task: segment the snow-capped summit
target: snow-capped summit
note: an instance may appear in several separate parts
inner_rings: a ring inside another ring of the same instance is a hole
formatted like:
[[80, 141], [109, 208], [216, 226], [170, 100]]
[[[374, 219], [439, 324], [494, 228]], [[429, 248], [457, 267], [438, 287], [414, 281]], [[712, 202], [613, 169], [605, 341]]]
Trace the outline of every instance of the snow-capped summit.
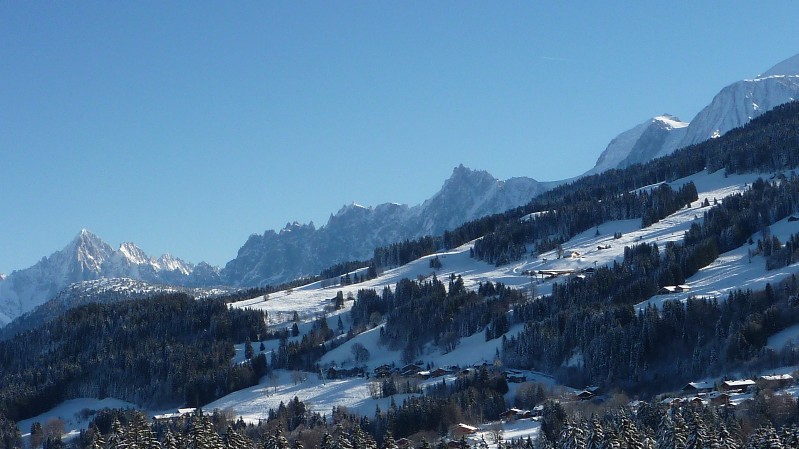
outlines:
[[471, 170], [461, 164], [453, 169], [452, 175], [444, 183], [440, 191], [420, 205], [411, 207], [395, 203], [384, 203], [370, 208], [354, 202], [344, 206], [336, 214], [331, 214], [327, 224], [318, 229], [310, 225], [291, 224], [279, 232], [267, 231], [262, 235], [252, 235], [240, 249], [236, 258], [229, 262], [222, 271], [222, 277], [229, 285], [248, 286], [279, 283], [306, 275], [314, 275], [336, 263], [372, 258], [374, 248], [426, 235], [437, 235], [475, 218], [499, 212], [525, 204], [546, 188], [531, 178], [512, 178], [504, 181], [498, 180], [485, 171]]
[[50, 299], [62, 289], [73, 283], [106, 278], [116, 278], [125, 277], [148, 282], [181, 285], [197, 285], [200, 281], [205, 285], [213, 285], [214, 271], [203, 265], [201, 272], [192, 277], [194, 266], [170, 255], [166, 254], [157, 259], [151, 257], [133, 243], [122, 243], [117, 251], [90, 231], [83, 228], [74, 239], [61, 250], [41, 259], [38, 263], [26, 269], [15, 271], [0, 284], [0, 326], [23, 313]]
[[598, 173], [613, 168], [623, 168], [637, 162], [645, 162], [655, 158], [670, 154], [677, 149], [717, 137], [780, 105], [799, 98], [799, 54], [777, 64], [762, 74], [752, 79], [745, 79], [724, 87], [688, 124], [668, 115], [656, 117], [625, 132], [613, 139], [598, 159], [595, 167], [588, 171], [586, 175]]
[[643, 162], [650, 159], [656, 154], [661, 151], [663, 146], [679, 140], [683, 137], [684, 131], [689, 124], [670, 114], [664, 114], [648, 120], [622, 133], [611, 141], [598, 159], [594, 168], [588, 171], [586, 175], [596, 174], [612, 168], [623, 168], [638, 162]]

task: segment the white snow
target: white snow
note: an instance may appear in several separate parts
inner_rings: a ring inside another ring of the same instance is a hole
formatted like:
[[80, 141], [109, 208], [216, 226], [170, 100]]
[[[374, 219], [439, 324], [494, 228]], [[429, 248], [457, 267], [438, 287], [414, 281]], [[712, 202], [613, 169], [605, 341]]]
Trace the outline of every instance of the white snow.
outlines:
[[797, 324], [784, 329], [774, 334], [768, 338], [767, 347], [776, 351], [780, 350], [788, 344], [792, 345], [799, 344], [799, 324]]
[[90, 398], [79, 398], [66, 401], [48, 411], [29, 419], [19, 421], [17, 425], [24, 439], [30, 436], [31, 425], [36, 422], [44, 425], [48, 422], [55, 419], [63, 420], [65, 429], [64, 438], [71, 438], [78, 435], [80, 431], [88, 428], [89, 423], [97, 411], [108, 408], [115, 408], [119, 409], [132, 408], [137, 408], [134, 404], [114, 398], [106, 398], [101, 400]]

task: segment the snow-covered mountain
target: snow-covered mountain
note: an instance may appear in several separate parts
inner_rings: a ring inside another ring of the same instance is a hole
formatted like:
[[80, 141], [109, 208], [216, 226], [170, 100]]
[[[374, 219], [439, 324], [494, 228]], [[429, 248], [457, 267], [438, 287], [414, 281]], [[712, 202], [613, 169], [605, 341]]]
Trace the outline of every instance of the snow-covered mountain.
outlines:
[[663, 114], [638, 125], [633, 128], [622, 133], [612, 140], [600, 156], [594, 168], [588, 171], [585, 175], [596, 174], [614, 168], [623, 168], [632, 164], [649, 160], [661, 152], [664, 146], [673, 146], [674, 142], [681, 140], [688, 124], [669, 114]]
[[595, 174], [613, 168], [623, 168], [632, 164], [647, 161], [670, 154], [677, 149], [717, 137], [780, 105], [799, 98], [799, 54], [777, 64], [766, 72], [752, 79], [745, 79], [734, 83], [722, 89], [705, 108], [700, 111], [689, 123], [682, 122], [674, 117], [667, 115], [653, 118], [617, 136], [599, 157], [595, 166], [585, 174]]
[[376, 247], [426, 235], [438, 235], [470, 220], [509, 209], [526, 203], [547, 188], [531, 178], [512, 178], [505, 181], [498, 180], [485, 171], [472, 170], [461, 165], [456, 168], [438, 193], [420, 205], [411, 207], [394, 203], [387, 203], [372, 207], [365, 207], [354, 203], [346, 206], [330, 217], [326, 225], [318, 229], [312, 224], [289, 223], [279, 232], [270, 230], [261, 235], [252, 235], [240, 249], [236, 258], [228, 263], [222, 271], [223, 278], [229, 285], [250, 286], [277, 283], [313, 274], [338, 262], [370, 259]]
[[132, 243], [123, 243], [117, 251], [94, 234], [84, 229], [65, 247], [26, 269], [15, 271], [0, 284], [0, 325], [4, 325], [14, 318], [28, 311], [52, 298], [60, 291], [71, 284], [105, 278], [130, 278], [153, 283], [189, 286], [218, 284], [219, 275], [218, 269], [208, 268], [208, 264], [193, 265], [167, 254], [153, 259]]

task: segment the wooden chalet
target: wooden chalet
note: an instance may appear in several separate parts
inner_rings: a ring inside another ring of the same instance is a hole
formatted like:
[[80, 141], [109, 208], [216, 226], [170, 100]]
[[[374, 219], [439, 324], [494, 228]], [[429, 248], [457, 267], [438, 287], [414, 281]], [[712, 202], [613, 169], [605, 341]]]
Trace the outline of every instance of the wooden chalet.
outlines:
[[726, 406], [730, 405], [730, 394], [723, 392], [716, 392], [714, 391], [707, 395], [707, 398], [711, 405], [715, 405], [722, 406]]
[[477, 427], [472, 426], [462, 423], [458, 423], [452, 427], [451, 432], [451, 436], [453, 440], [458, 440], [469, 435], [475, 434], [478, 430]]
[[759, 376], [756, 382], [756, 384], [762, 388], [771, 389], [777, 389], [786, 387], [794, 384], [795, 380], [793, 376], [789, 374], [782, 374], [780, 375], [767, 375]]
[[533, 417], [533, 412], [529, 410], [524, 410], [516, 408], [512, 408], [500, 413], [500, 418], [506, 421], [512, 421], [520, 419], [530, 418]]
[[692, 394], [706, 393], [712, 391], [715, 387], [714, 383], [707, 381], [701, 382], [691, 382], [684, 386], [682, 390], [687, 393]]
[[749, 379], [744, 379], [740, 380], [729, 380], [723, 381], [719, 386], [717, 390], [730, 393], [731, 392], [739, 392], [741, 393], [749, 391], [752, 387], [756, 385], [756, 381]]
[[404, 376], [414, 376], [420, 372], [421, 370], [422, 372], [422, 367], [419, 366], [415, 364], [408, 364], [401, 368], [400, 369], [400, 374]]
[[659, 289], [658, 294], [663, 295], [677, 293], [689, 292], [691, 290], [690, 286], [683, 284], [679, 285], [665, 286]]
[[330, 367], [326, 373], [327, 379], [340, 379], [354, 377], [358, 376], [362, 378], [365, 374], [364, 369], [359, 367], [347, 369], [338, 369], [334, 367]]

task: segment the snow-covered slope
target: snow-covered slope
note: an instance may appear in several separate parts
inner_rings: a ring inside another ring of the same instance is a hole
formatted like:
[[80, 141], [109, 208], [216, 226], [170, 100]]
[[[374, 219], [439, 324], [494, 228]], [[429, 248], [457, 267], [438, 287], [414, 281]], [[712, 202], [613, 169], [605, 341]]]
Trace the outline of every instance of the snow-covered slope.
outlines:
[[345, 206], [329, 219], [326, 225], [318, 229], [312, 224], [291, 223], [279, 232], [267, 231], [262, 235], [252, 235], [239, 251], [237, 257], [226, 265], [221, 274], [229, 285], [250, 286], [279, 283], [306, 275], [313, 275], [338, 262], [370, 259], [376, 247], [426, 235], [438, 235], [470, 220], [525, 204], [546, 189], [542, 184], [530, 178], [514, 178], [504, 181], [498, 180], [485, 171], [471, 170], [461, 165], [454, 169], [452, 175], [444, 184], [441, 190], [422, 204], [413, 207], [389, 202], [375, 207], [366, 207], [355, 204]]
[[799, 98], [799, 54], [777, 64], [763, 74], [751, 79], [745, 79], [734, 83], [724, 88], [688, 124], [668, 115], [659, 116], [638, 125], [614, 138], [599, 157], [595, 166], [586, 175], [596, 174], [612, 168], [622, 168], [640, 162], [646, 162], [655, 158], [670, 154], [677, 149], [717, 137], [780, 105]]
[[189, 286], [200, 285], [213, 285], [214, 276], [218, 279], [218, 271], [203, 264], [196, 266], [169, 255], [164, 255], [157, 259], [147, 256], [142, 250], [132, 243], [123, 243], [119, 250], [115, 250], [95, 235], [84, 229], [65, 247], [26, 269], [15, 271], [0, 283], [0, 325], [4, 325], [13, 319], [54, 297], [60, 291], [71, 284], [106, 278], [130, 278], [153, 283]]

